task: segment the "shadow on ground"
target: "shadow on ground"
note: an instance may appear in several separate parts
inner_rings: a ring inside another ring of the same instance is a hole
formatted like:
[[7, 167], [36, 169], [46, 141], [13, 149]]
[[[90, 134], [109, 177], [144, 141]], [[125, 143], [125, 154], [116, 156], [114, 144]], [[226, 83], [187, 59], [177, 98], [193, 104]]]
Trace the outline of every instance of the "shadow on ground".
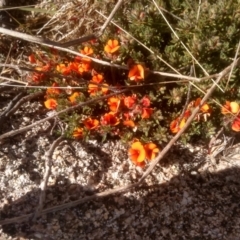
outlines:
[[[169, 182], [152, 186], [143, 186], [134, 192], [123, 195], [116, 195], [93, 201], [82, 204], [77, 207], [60, 211], [42, 216], [35, 222], [30, 222], [11, 224], [2, 226], [2, 231], [7, 234], [13, 237], [21, 237], [32, 239], [222, 239], [235, 240], [239, 239], [240, 233], [240, 208], [239, 204], [240, 194], [240, 180], [239, 176], [240, 172], [240, 168], [231, 168], [212, 174], [207, 172], [200, 174], [193, 175], [189, 174], [172, 178]], [[52, 186], [47, 189], [47, 197], [45, 208], [53, 206], [58, 202], [64, 203], [75, 200], [95, 193], [84, 192], [83, 186], [72, 184], [66, 179], [63, 183]], [[33, 212], [38, 203], [38, 188], [15, 201], [6, 204], [1, 211], [1, 220], [18, 216]]]

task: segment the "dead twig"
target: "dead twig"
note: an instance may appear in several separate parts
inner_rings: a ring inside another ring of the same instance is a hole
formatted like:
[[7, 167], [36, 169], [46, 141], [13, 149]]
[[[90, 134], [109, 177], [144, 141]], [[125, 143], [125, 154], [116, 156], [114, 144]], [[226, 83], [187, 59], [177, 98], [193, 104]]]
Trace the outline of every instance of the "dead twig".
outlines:
[[46, 191], [49, 177], [50, 177], [51, 172], [52, 160], [52, 156], [54, 151], [59, 144], [63, 139], [63, 136], [60, 136], [59, 138], [54, 141], [50, 148], [47, 152], [45, 156], [45, 173], [43, 179], [43, 180], [40, 185], [40, 190], [41, 190], [39, 198], [39, 204], [37, 208], [33, 217], [33, 221], [35, 221], [37, 217], [41, 214], [43, 207], [44, 202], [46, 197]]
[[15, 113], [20, 107], [22, 105], [28, 101], [32, 100], [32, 99], [40, 97], [44, 95], [46, 93], [42, 92], [39, 92], [28, 95], [23, 97], [24, 92], [21, 92], [10, 102], [7, 108], [0, 116], [0, 124], [2, 123], [3, 119], [5, 119]]
[[17, 94], [10, 102], [7, 107], [0, 115], [0, 125], [3, 121], [3, 120], [10, 115], [10, 111], [12, 110], [15, 105], [16, 107], [16, 105], [23, 96], [24, 94], [24, 92], [21, 92]]
[[[138, 181], [137, 183], [132, 184], [114, 189], [103, 191], [105, 192], [97, 193], [91, 196], [85, 197], [81, 199], [67, 203], [52, 207], [45, 209], [41, 212], [41, 215], [45, 214], [62, 210], [68, 208], [74, 207], [82, 203], [89, 201], [94, 200], [98, 198], [102, 198], [110, 195], [122, 193], [126, 192], [131, 189], [138, 186], [139, 185]], [[4, 225], [14, 223], [18, 223], [31, 220], [34, 215], [35, 214], [27, 214], [19, 217], [15, 217], [10, 219], [0, 220], [0, 225]]]

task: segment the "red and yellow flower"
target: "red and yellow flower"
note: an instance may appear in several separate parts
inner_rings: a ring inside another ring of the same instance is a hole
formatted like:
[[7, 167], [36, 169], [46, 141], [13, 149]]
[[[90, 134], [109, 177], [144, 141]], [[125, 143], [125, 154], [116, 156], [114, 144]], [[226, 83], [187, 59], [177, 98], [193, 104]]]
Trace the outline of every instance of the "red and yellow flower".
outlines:
[[109, 101], [107, 102], [111, 111], [113, 112], [117, 112], [119, 108], [121, 101], [118, 97], [111, 97], [107, 100]]
[[94, 83], [90, 83], [88, 86], [88, 91], [90, 95], [90, 96], [94, 96], [98, 93], [100, 92], [105, 95], [106, 94], [107, 94], [109, 90], [108, 85], [109, 84], [102, 84], [101, 87]]
[[232, 130], [238, 132], [240, 132], [240, 115], [238, 115], [233, 121], [232, 126]]
[[240, 108], [239, 109], [239, 104], [236, 102], [234, 102], [226, 101], [221, 110], [222, 114], [236, 114], [238, 113]]
[[83, 137], [83, 128], [78, 128], [80, 127], [76, 128], [75, 128], [72, 135], [73, 135], [74, 138], [78, 139]]
[[110, 40], [112, 39], [108, 40], [107, 44], [105, 45], [104, 50], [106, 53], [111, 54], [116, 53], [119, 49], [120, 48], [118, 40]]
[[142, 119], [145, 119], [150, 118], [153, 112], [153, 109], [151, 108], [142, 108], [142, 112], [141, 115]]
[[129, 71], [128, 77], [131, 81], [135, 81], [138, 82], [144, 80], [144, 70], [143, 66], [139, 64], [136, 64], [132, 66]]
[[71, 67], [70, 69], [68, 62], [67, 64], [61, 63], [57, 65], [56, 68], [57, 71], [64, 75], [67, 75], [71, 73]]
[[132, 96], [124, 97], [123, 102], [125, 106], [129, 109], [131, 109], [135, 106], [136, 102], [136, 95], [134, 95]]
[[48, 109], [55, 110], [57, 108], [57, 104], [58, 105], [56, 100], [52, 98], [47, 99], [44, 103], [45, 107]]
[[80, 62], [78, 65], [78, 73], [82, 74], [82, 73], [90, 71], [91, 67], [90, 62], [88, 60], [92, 61], [90, 59], [86, 60], [85, 58], [84, 61]]
[[53, 83], [51, 88], [48, 88], [46, 92], [47, 95], [59, 95], [61, 92], [62, 91], [58, 88], [56, 87], [59, 87], [58, 83]]
[[[197, 115], [197, 120], [200, 120], [201, 114], [206, 122], [207, 121], [207, 117], [209, 117], [212, 111], [212, 110], [208, 104], [206, 103], [204, 103], [201, 107], [200, 109], [201, 113]], [[201, 98], [197, 98], [194, 103], [195, 108], [196, 107], [199, 106], [201, 102]]]
[[146, 154], [146, 159], [149, 160], [149, 161], [154, 159], [154, 157], [155, 159], [160, 150], [159, 149], [154, 143], [151, 142], [146, 144], [145, 143], [144, 147]]
[[99, 84], [103, 82], [103, 78], [104, 79], [102, 74], [95, 74], [92, 78], [91, 82], [98, 83]]
[[99, 121], [97, 119], [89, 118], [91, 117], [87, 118], [83, 121], [84, 126], [89, 130], [93, 130], [98, 128], [99, 124]]
[[103, 115], [101, 119], [101, 123], [102, 125], [106, 125], [115, 126], [119, 124], [120, 122], [119, 118], [117, 117], [115, 113], [111, 112], [109, 113], [107, 113]]
[[146, 164], [144, 163], [146, 156], [146, 152], [144, 147], [140, 141], [135, 141], [131, 146], [129, 150], [128, 151], [129, 157], [133, 162], [135, 164], [140, 166], [144, 166]]
[[170, 129], [172, 133], [176, 133], [180, 131], [182, 129], [186, 122], [186, 118], [185, 117], [180, 121], [182, 122], [179, 122], [180, 118], [179, 120], [179, 116], [177, 119], [172, 121], [170, 124]]
[[133, 120], [124, 120], [123, 123], [123, 125], [129, 127], [134, 128], [136, 126]]
[[77, 100], [77, 98], [79, 98], [81, 93], [77, 92], [75, 92], [68, 98], [69, 100], [72, 104], [76, 104]]
[[93, 54], [93, 49], [91, 47], [85, 46], [84, 49], [80, 50], [81, 53], [85, 55], [89, 56]]

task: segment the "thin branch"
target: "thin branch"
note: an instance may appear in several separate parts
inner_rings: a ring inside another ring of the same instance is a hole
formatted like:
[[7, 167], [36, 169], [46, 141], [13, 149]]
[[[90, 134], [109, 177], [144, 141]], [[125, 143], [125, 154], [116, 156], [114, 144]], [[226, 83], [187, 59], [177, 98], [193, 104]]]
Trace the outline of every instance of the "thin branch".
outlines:
[[[229, 75], [228, 80], [227, 82], [224, 90], [226, 91], [227, 88], [230, 80], [231, 78], [232, 73], [235, 65], [232, 65], [232, 67]], [[235, 62], [237, 58], [239, 53], [240, 47], [240, 39], [238, 45], [235, 55], [234, 60]]]
[[[139, 184], [140, 183], [136, 183], [125, 186], [116, 188], [115, 189], [107, 190], [103, 192], [94, 194], [94, 195], [82, 198], [82, 199], [77, 200], [67, 203], [52, 207], [45, 209], [41, 212], [41, 215], [62, 210], [68, 208], [74, 207], [82, 203], [100, 198], [106, 197], [115, 194], [117, 194], [126, 192], [133, 188], [138, 186]], [[31, 214], [27, 214], [19, 217], [9, 218], [11, 219], [0, 220], [0, 225], [4, 225], [14, 223], [18, 223], [31, 220], [33, 218], [34, 214], [32, 212]]]
[[99, 36], [98, 37], [102, 35], [107, 26], [110, 22], [117, 11], [121, 5], [123, 1], [124, 0], [118, 0], [118, 1], [114, 8], [109, 16], [106, 20], [104, 24], [101, 28], [99, 32]]
[[18, 110], [21, 105], [28, 101], [32, 100], [32, 99], [40, 97], [44, 95], [44, 92], [37, 92], [23, 97], [21, 96], [25, 93], [19, 93], [21, 94], [15, 101], [15, 99], [18, 95], [9, 103], [9, 107], [0, 115], [0, 124], [1, 122], [1, 117], [8, 117], [13, 114]]
[[45, 171], [44, 175], [43, 180], [40, 185], [41, 192], [40, 193], [39, 200], [39, 204], [35, 212], [33, 219], [34, 222], [41, 213], [43, 208], [44, 201], [45, 202], [47, 186], [49, 177], [50, 177], [52, 164], [52, 156], [54, 151], [59, 144], [63, 139], [63, 136], [61, 136], [55, 140], [48, 151], [47, 152], [45, 156]]

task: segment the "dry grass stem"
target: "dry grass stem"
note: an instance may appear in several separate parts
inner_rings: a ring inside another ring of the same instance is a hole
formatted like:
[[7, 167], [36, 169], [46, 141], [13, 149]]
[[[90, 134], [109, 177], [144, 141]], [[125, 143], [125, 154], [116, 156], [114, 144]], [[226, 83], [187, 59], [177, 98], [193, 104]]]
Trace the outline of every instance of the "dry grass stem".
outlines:
[[42, 182], [41, 181], [40, 188], [41, 192], [40, 193], [39, 199], [39, 203], [34, 215], [33, 220], [34, 221], [35, 221], [37, 217], [41, 214], [43, 207], [44, 202], [46, 197], [46, 192], [49, 176], [50, 178], [52, 163], [52, 156], [54, 151], [59, 145], [63, 139], [63, 136], [61, 136], [55, 140], [48, 151], [47, 152], [45, 156], [45, 171]]

